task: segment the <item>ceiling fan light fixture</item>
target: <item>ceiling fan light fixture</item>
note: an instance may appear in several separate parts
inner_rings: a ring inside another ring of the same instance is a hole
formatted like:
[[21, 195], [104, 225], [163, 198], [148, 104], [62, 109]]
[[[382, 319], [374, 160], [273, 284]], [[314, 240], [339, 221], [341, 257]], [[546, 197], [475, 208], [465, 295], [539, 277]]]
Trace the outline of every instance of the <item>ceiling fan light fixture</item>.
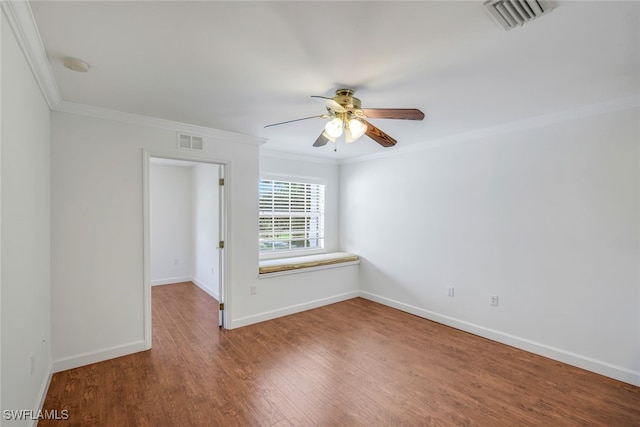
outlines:
[[348, 126], [351, 136], [355, 140], [361, 137], [365, 134], [367, 130], [367, 126], [363, 122], [359, 120], [354, 118], [355, 119], [351, 119], [348, 123]]
[[[324, 146], [329, 142], [335, 142], [345, 133], [344, 142], [351, 143], [366, 135], [383, 147], [392, 147], [396, 145], [396, 140], [369, 122], [367, 118], [380, 119], [423, 120], [425, 116], [423, 112], [415, 108], [374, 108], [362, 109], [360, 100], [353, 96], [354, 91], [350, 89], [338, 89], [334, 97], [316, 96], [312, 95], [312, 98], [322, 99], [326, 108], [326, 113], [321, 115], [286, 121], [265, 126], [264, 128], [314, 118], [331, 118], [329, 122], [325, 124], [323, 131], [313, 144], [314, 148]], [[488, 0], [492, 1], [508, 1], [506, 0]], [[523, 0], [508, 0], [512, 1], [525, 1]]]
[[344, 139], [346, 143], [351, 143], [356, 141], [357, 139], [352, 134], [349, 128], [347, 126], [345, 129], [344, 135], [345, 133], [345, 137]]
[[325, 130], [331, 137], [336, 138], [340, 137], [342, 135], [343, 131], [343, 121], [339, 118], [334, 118], [334, 119], [328, 122], [325, 126]]

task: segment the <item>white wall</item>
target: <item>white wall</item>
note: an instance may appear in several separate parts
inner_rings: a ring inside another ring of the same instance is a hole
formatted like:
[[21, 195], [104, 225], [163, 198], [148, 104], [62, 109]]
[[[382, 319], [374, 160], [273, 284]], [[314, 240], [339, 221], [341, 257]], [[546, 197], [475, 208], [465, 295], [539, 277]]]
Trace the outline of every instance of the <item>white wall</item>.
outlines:
[[[184, 156], [186, 151], [176, 149], [176, 135], [174, 131], [121, 121], [87, 117], [83, 115], [53, 112], [51, 125], [52, 211], [52, 305], [54, 370], [64, 369], [144, 349], [143, 216], [143, 148], [153, 155]], [[258, 145], [230, 140], [223, 137], [205, 137], [205, 150], [201, 152], [188, 151], [189, 156], [228, 164], [226, 188], [230, 196], [227, 256], [228, 261], [229, 303], [226, 308], [229, 328], [234, 328], [234, 318], [247, 315], [242, 294], [257, 277], [258, 257], [256, 248], [257, 220]]]
[[152, 285], [174, 283], [192, 280], [192, 268], [194, 257], [194, 248], [192, 235], [193, 223], [192, 170], [188, 167], [167, 166], [151, 164], [149, 171], [150, 175], [149, 187], [150, 193], [150, 277]]
[[[51, 339], [50, 208], [50, 167], [49, 163], [50, 143], [49, 129], [50, 111], [3, 14], [1, 26], [2, 35], [1, 52], [1, 143], [0, 148], [1, 194], [1, 260], [0, 288], [1, 292], [1, 410], [40, 409], [51, 373]], [[1, 425], [28, 425], [31, 421], [3, 421]], [[33, 372], [31, 365], [32, 354], [34, 359]]]
[[[444, 323], [640, 385], [639, 170], [639, 111], [633, 108], [512, 133], [442, 145], [429, 149], [344, 165], [341, 171], [340, 210], [342, 245], [362, 257], [360, 284], [363, 296]], [[499, 295], [499, 307], [489, 306], [489, 295]], [[455, 297], [447, 297], [447, 286], [455, 287]]]
[[193, 271], [193, 282], [215, 298], [218, 299], [220, 265], [219, 264], [219, 254], [216, 248], [219, 241], [219, 187], [218, 182], [220, 166], [211, 164], [199, 164], [192, 169], [193, 192], [193, 242], [194, 248]]
[[218, 300], [219, 285], [219, 254], [217, 248], [219, 240], [219, 165], [204, 163], [194, 163], [189, 166], [174, 166], [151, 163], [150, 170], [150, 244], [151, 248], [150, 275], [152, 285], [161, 285], [187, 281], [191, 281]]
[[260, 163], [260, 175], [268, 174], [282, 176], [283, 178], [308, 177], [324, 181], [325, 185], [325, 248], [327, 252], [340, 251], [339, 240], [339, 213], [340, 177], [338, 164], [321, 159], [311, 159], [301, 156], [279, 153], [267, 150], [261, 148]]
[[[299, 272], [288, 275], [255, 277], [256, 294], [244, 300], [248, 315], [236, 319], [239, 325], [248, 324], [294, 313], [358, 296], [359, 276], [358, 264], [310, 272]], [[311, 160], [303, 157], [260, 150], [260, 174], [273, 174], [285, 177], [309, 177], [325, 181], [325, 229], [326, 233], [325, 249], [329, 252], [341, 250], [338, 244], [339, 230], [338, 226], [339, 168], [337, 164]], [[255, 250], [258, 251], [258, 238], [256, 233], [255, 238]], [[248, 287], [245, 292], [250, 293]]]
[[247, 303], [253, 309], [253, 313], [243, 318], [236, 319], [239, 325], [250, 324], [300, 312], [329, 304], [354, 298], [359, 296], [359, 265], [349, 265], [313, 271], [300, 270], [292, 274], [270, 276], [265, 274], [255, 282], [257, 291]]

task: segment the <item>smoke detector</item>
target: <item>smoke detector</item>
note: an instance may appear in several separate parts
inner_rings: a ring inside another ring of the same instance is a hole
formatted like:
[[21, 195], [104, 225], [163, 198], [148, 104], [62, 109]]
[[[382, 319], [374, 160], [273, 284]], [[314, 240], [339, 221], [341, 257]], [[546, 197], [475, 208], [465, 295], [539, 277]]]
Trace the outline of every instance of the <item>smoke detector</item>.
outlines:
[[87, 63], [76, 58], [69, 57], [65, 57], [63, 60], [63, 65], [67, 68], [74, 71], [79, 72], [87, 72], [89, 68], [89, 66]]
[[552, 10], [550, 2], [543, 0], [487, 0], [484, 5], [496, 22], [498, 22], [506, 31], [525, 24], [543, 15]]

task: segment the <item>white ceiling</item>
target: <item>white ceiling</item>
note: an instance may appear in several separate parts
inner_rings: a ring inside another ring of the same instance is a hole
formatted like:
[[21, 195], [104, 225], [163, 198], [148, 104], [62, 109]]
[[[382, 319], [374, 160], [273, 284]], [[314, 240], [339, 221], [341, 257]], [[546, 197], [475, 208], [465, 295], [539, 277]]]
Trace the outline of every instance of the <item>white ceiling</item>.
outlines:
[[[532, 117], [640, 95], [640, 2], [556, 1], [551, 12], [522, 27], [507, 32], [492, 20], [480, 1], [447, 1], [356, 1], [256, 1], [141, 1], [45, 1], [30, 3], [63, 100], [83, 104], [268, 138], [263, 148], [340, 159], [397, 149], [382, 147], [365, 137], [353, 144], [339, 144], [335, 154], [331, 144], [318, 149], [311, 146], [322, 129], [324, 120], [315, 119], [264, 129], [267, 124], [322, 114], [325, 108], [309, 95], [332, 96], [336, 88], [353, 88], [365, 108], [420, 108], [427, 116], [424, 121], [370, 120], [397, 140], [400, 148]], [[89, 73], [76, 73], [62, 67], [62, 57], [73, 56], [90, 63]]]

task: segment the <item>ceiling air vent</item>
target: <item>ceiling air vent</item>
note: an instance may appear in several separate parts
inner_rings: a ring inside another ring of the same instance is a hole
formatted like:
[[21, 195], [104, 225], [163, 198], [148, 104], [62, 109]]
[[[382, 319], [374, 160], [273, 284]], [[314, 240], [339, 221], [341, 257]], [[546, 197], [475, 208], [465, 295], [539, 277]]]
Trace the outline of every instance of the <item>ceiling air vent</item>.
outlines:
[[505, 30], [509, 30], [517, 26], [521, 26], [526, 23], [542, 15], [551, 10], [549, 3], [543, 0], [489, 0], [484, 3], [484, 5], [493, 17]]
[[201, 137], [178, 133], [178, 148], [184, 149], [203, 150], [203, 138]]

